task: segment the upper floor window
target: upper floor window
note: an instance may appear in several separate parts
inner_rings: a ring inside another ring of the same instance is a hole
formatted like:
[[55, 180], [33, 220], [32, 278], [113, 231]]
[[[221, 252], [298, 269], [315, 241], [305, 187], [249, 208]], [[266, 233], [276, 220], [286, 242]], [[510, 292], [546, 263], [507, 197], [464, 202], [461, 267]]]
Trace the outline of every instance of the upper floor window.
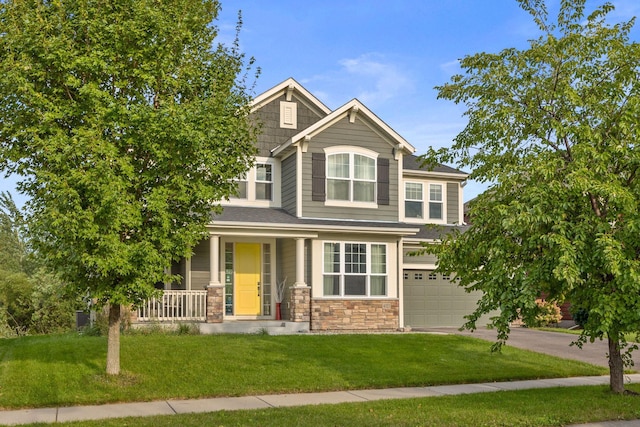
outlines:
[[407, 182], [405, 185], [405, 217], [410, 218], [424, 218], [423, 209], [423, 187], [422, 183], [415, 183]]
[[443, 218], [443, 184], [429, 184], [429, 219], [433, 219], [442, 220]]
[[419, 222], [444, 223], [447, 215], [445, 202], [446, 192], [446, 183], [410, 181], [404, 181], [404, 218], [409, 222]]
[[272, 166], [271, 164], [259, 163], [256, 166], [255, 194], [256, 200], [272, 200], [272, 189], [273, 185]]
[[375, 202], [376, 184], [376, 159], [365, 155], [354, 153], [335, 153], [327, 156], [327, 200], [332, 200], [362, 202]]
[[256, 159], [257, 161], [254, 166], [247, 171], [244, 175], [236, 180], [236, 194], [231, 197], [235, 200], [230, 203], [236, 203], [240, 200], [244, 203], [252, 204], [256, 201], [260, 206], [274, 203], [278, 203], [277, 182], [277, 178], [278, 168], [277, 164], [269, 160], [261, 159]]
[[236, 182], [237, 188], [237, 193], [234, 198], [242, 199], [246, 199], [248, 198], [247, 189], [247, 179], [246, 175]]

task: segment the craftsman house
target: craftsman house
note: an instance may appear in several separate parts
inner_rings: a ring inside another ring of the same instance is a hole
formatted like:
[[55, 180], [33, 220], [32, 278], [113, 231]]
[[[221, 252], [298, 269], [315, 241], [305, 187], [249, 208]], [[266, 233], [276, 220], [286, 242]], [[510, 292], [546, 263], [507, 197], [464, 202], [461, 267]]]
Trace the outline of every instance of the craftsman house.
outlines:
[[[449, 277], [434, 273], [435, 259], [431, 256], [407, 256], [423, 242], [434, 241], [442, 230], [463, 226], [463, 188], [468, 174], [446, 166], [429, 170], [422, 168], [414, 154], [415, 148], [356, 98], [333, 111], [293, 79], [288, 79], [254, 99], [251, 113], [261, 126], [255, 166], [244, 176], [238, 177], [238, 195], [223, 203], [224, 211], [213, 218], [208, 228], [210, 237], [197, 246], [192, 257], [173, 266], [172, 271], [182, 277], [181, 283], [165, 284], [163, 299], [149, 302], [138, 311], [138, 320], [191, 320], [205, 322], [212, 332], [226, 325], [231, 330], [243, 321], [270, 322], [300, 330], [396, 330], [408, 327], [461, 326], [464, 315], [473, 311], [478, 296], [467, 294], [449, 281]], [[439, 231], [424, 224], [442, 225]]]

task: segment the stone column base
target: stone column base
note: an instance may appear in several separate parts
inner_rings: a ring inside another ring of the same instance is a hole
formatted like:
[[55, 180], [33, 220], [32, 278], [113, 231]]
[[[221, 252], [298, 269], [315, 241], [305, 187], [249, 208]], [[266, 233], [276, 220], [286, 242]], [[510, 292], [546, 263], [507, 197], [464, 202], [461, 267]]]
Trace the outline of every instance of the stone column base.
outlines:
[[310, 293], [311, 289], [309, 286], [294, 286], [290, 288], [290, 320], [294, 322], [310, 322], [310, 317], [311, 297]]
[[224, 285], [208, 285], [206, 289], [207, 290], [206, 305], [206, 323], [223, 323], [224, 307]]

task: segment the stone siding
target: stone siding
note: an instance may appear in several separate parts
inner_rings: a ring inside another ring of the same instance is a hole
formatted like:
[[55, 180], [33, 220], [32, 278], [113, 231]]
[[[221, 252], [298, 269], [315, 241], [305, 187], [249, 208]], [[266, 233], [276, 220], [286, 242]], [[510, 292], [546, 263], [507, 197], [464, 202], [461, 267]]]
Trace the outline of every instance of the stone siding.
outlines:
[[206, 323], [223, 323], [224, 303], [224, 285], [210, 285], [205, 289], [207, 290], [206, 305]]
[[297, 322], [309, 322], [310, 318], [310, 292], [311, 288], [307, 286], [303, 287], [295, 286], [290, 288], [290, 321]]
[[312, 310], [311, 329], [316, 331], [337, 330], [368, 330], [372, 331], [395, 330], [399, 329], [399, 300], [334, 300], [316, 299], [312, 301]]

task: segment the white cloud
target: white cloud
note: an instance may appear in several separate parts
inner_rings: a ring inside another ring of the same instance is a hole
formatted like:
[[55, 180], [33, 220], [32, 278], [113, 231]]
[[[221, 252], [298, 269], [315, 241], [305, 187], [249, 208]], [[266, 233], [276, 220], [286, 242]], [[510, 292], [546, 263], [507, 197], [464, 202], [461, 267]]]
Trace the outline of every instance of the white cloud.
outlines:
[[450, 76], [460, 72], [460, 61], [456, 59], [456, 60], [451, 61], [443, 63], [439, 65], [440, 69], [445, 73]]
[[[349, 79], [356, 89], [356, 97], [365, 104], [374, 106], [394, 97], [403, 96], [403, 93], [413, 87], [412, 81], [408, 74], [397, 65], [386, 60], [383, 55], [370, 53], [362, 55], [356, 58], [344, 59], [338, 62], [350, 77]], [[354, 76], [357, 80], [353, 81]]]

